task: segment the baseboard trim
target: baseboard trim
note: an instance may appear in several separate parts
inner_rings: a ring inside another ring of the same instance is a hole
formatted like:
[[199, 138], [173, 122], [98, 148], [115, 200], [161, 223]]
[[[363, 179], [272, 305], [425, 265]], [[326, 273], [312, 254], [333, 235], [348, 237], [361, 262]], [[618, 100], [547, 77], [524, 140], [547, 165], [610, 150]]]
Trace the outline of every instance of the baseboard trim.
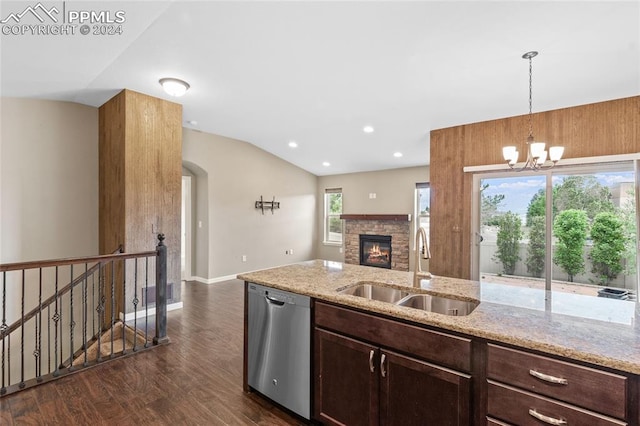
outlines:
[[216, 283], [230, 280], [238, 278], [237, 277], [237, 275], [233, 274], [235, 275], [229, 275], [220, 277], [210, 278], [209, 279], [196, 276], [192, 276], [192, 280], [195, 281], [205, 284], [212, 284]]
[[[156, 312], [156, 307], [152, 307], [147, 310], [140, 310], [135, 312], [131, 312], [124, 315], [120, 311], [119, 316], [120, 320], [126, 321], [130, 321], [136, 319], [144, 318], [147, 316], [154, 316]], [[183, 303], [181, 300], [180, 302], [172, 303], [167, 305], [167, 311], [177, 310], [183, 308]]]

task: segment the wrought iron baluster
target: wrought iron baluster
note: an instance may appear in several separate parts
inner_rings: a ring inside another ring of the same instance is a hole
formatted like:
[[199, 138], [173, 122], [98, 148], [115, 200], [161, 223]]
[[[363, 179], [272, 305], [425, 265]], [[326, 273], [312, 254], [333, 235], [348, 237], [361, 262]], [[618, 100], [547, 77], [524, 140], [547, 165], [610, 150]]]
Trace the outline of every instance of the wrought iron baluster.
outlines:
[[110, 358], [113, 358], [114, 350], [114, 336], [113, 329], [115, 321], [115, 262], [116, 261], [112, 262], [111, 275], [111, 317], [110, 330], [111, 330], [110, 334], [111, 338], [110, 345]]
[[60, 356], [58, 365], [56, 368], [59, 370], [62, 366], [64, 358], [63, 357], [63, 342], [64, 338], [63, 319], [63, 299], [62, 295], [60, 295], [58, 290], [56, 290], [56, 295], [59, 300], [58, 320], [57, 325], [59, 325], [59, 346]]
[[123, 295], [122, 304], [122, 346], [123, 344], [122, 352], [123, 356], [126, 352], [126, 338], [125, 334], [126, 318], [126, 276], [127, 278], [126, 271], [126, 258], [122, 262], [122, 268], [123, 272], [122, 279], [122, 297]]
[[57, 265], [55, 268], [55, 287], [54, 292], [55, 300], [54, 313], [52, 318], [54, 322], [54, 369], [53, 376], [58, 376], [59, 374], [58, 351], [57, 353], [58, 345], [58, 321], [60, 320], [59, 311], [58, 285], [58, 277], [59, 269]]
[[[96, 272], [92, 273], [92, 294], [91, 299], [92, 309], [92, 336], [96, 336], [95, 316], [93, 312], [97, 312], [96, 309], [95, 302], [96, 298], [95, 291], [95, 282]], [[99, 277], [101, 265], [98, 269], [98, 275]]]
[[50, 319], [51, 317], [50, 308], [51, 304], [47, 305], [47, 349], [48, 359], [47, 364], [48, 366], [47, 371], [48, 369], [48, 374], [51, 374], [51, 323]]
[[25, 298], [25, 271], [23, 268], [21, 276], [22, 280], [21, 285], [21, 336], [20, 359], [21, 359], [20, 372], [20, 379], [19, 388], [21, 389], [25, 387], [25, 380], [24, 376], [25, 364], [24, 352], [25, 336], [25, 324], [24, 320]]
[[83, 346], [82, 344], [84, 360], [83, 365], [87, 366], [88, 362], [87, 357], [88, 357], [87, 350], [87, 331], [88, 315], [87, 304], [88, 282], [88, 265], [89, 264], [85, 263], [85, 275], [82, 295], [83, 299], [83, 330], [82, 334], [83, 338]]
[[70, 289], [70, 315], [69, 324], [70, 328], [69, 332], [70, 342], [69, 341], [70, 350], [69, 354], [70, 360], [69, 367], [69, 371], [73, 370], [74, 344], [74, 330], [75, 326], [73, 304], [74, 306], [74, 293], [73, 291], [74, 287], [73, 283], [74, 279], [73, 272], [74, 266], [72, 263], [70, 266], [70, 283], [72, 283]]
[[6, 271], [3, 271], [2, 298], [2, 323], [0, 326], [0, 336], [2, 340], [2, 344], [1, 375], [1, 382], [0, 395], [4, 395], [6, 393], [5, 370], [6, 366], [5, 361], [6, 352], [5, 354], [5, 337], [6, 331], [8, 327], [6, 321]]
[[137, 307], [139, 300], [137, 296], [138, 282], [138, 260], [137, 256], [134, 260], [134, 297], [132, 301], [134, 309], [133, 308], [134, 314], [134, 335], [132, 351], [133, 349], [134, 353], [137, 349], [137, 336], [138, 338], [137, 329]]
[[10, 344], [11, 339], [11, 335], [10, 332], [7, 336], [7, 344], [8, 342], [7, 351], [7, 381], [8, 385], [11, 385], [11, 342]]
[[35, 319], [35, 330], [36, 330], [34, 355], [36, 363], [36, 378], [38, 382], [42, 382], [42, 356], [41, 341], [42, 319], [42, 268], [39, 268], [39, 283], [38, 306], [38, 312]]
[[97, 335], [97, 345], [98, 349], [96, 358], [96, 362], [100, 362], [102, 359], [101, 352], [101, 338], [103, 327], [104, 303], [105, 303], [104, 290], [104, 275], [103, 271], [105, 267], [104, 265], [101, 265], [99, 269], [98, 286], [98, 293], [99, 301], [97, 309], [98, 315], [98, 332], [93, 335]]
[[145, 257], [145, 286], [144, 290], [145, 310], [145, 343], [144, 345], [145, 349], [149, 344], [148, 333], [148, 318], [149, 314], [148, 309], [149, 304], [148, 299], [148, 295], [149, 273], [149, 257]]

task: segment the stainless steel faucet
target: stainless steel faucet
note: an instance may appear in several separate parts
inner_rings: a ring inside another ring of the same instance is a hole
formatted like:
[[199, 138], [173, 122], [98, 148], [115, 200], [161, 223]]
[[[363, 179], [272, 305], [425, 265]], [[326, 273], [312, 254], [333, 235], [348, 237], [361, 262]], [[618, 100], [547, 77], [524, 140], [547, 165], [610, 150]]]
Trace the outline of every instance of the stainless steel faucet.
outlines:
[[[432, 276], [430, 272], [426, 271], [422, 271], [420, 259], [420, 253], [423, 259], [428, 259], [431, 257], [426, 235], [425, 229], [419, 226], [416, 233], [415, 244], [415, 266], [413, 287], [420, 288], [420, 279], [431, 279]], [[422, 247], [420, 250], [420, 244], [422, 241]]]

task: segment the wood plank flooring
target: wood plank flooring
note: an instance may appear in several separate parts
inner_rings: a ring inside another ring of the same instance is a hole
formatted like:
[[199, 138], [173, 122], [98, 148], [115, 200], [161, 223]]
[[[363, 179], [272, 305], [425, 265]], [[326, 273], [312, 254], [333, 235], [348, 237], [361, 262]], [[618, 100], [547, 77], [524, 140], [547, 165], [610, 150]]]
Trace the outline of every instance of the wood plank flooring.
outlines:
[[304, 423], [274, 406], [256, 394], [246, 394], [242, 391], [243, 323], [243, 281], [232, 280], [209, 285], [192, 282], [183, 283], [183, 309], [168, 312], [168, 334], [171, 344], [117, 360], [0, 399], [0, 425], [267, 425], [300, 425]]

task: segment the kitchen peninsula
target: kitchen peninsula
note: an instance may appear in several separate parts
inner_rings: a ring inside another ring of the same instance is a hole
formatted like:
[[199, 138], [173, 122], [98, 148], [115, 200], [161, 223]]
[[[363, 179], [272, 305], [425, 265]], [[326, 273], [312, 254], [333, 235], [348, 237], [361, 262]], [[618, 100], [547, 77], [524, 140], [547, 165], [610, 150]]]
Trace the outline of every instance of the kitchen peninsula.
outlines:
[[[426, 393], [450, 400], [410, 404], [418, 412], [423, 408], [445, 411], [448, 403], [455, 405], [455, 419], [444, 417], [441, 423], [464, 424], [567, 424], [571, 424], [640, 425], [640, 311], [637, 303], [435, 276], [430, 280], [422, 280], [420, 289], [414, 288], [412, 273], [320, 260], [315, 260], [238, 275], [241, 280], [311, 297], [315, 301], [312, 321], [314, 345], [312, 385], [314, 389], [314, 418], [328, 424], [342, 422], [354, 411], [359, 417], [366, 410], [376, 425], [379, 418], [413, 420], [406, 404], [397, 409], [397, 400], [409, 397], [420, 398]], [[339, 292], [360, 283], [365, 283], [480, 303], [468, 316], [450, 316]], [[368, 409], [360, 410], [349, 401], [347, 410], [329, 395], [340, 391], [331, 387], [348, 372], [339, 367], [348, 352], [340, 351], [347, 346], [365, 357], [365, 373], [370, 374]], [[403, 369], [411, 372], [411, 383], [399, 382]], [[438, 386], [435, 392], [420, 388], [421, 382]], [[340, 378], [333, 377], [333, 369], [339, 370]], [[423, 379], [417, 372], [438, 380]], [[415, 359], [417, 367], [408, 364]]]

